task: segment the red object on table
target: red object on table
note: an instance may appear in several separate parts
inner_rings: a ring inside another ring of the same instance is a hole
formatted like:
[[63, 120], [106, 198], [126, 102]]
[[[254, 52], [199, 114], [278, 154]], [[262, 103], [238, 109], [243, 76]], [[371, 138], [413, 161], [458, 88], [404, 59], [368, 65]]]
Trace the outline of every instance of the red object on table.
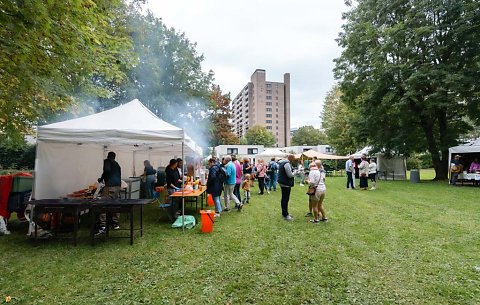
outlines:
[[[194, 191], [188, 190], [184, 190], [183, 193], [185, 195], [192, 193]], [[182, 191], [177, 191], [172, 194], [174, 195], [182, 195]]]

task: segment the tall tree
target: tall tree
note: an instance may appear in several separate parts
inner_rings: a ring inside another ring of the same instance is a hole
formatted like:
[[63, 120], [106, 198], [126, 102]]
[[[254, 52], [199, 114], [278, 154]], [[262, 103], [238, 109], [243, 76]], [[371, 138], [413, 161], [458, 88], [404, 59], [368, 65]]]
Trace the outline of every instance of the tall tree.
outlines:
[[461, 118], [470, 117], [477, 125], [480, 120], [480, 109], [479, 70], [480, 56], [478, 50], [480, 46], [480, 2], [473, 0], [455, 1], [433, 0], [387, 0], [383, 1], [359, 0], [356, 6], [344, 15], [346, 22], [338, 40], [339, 44], [344, 50], [340, 58], [336, 60], [336, 76], [341, 79], [340, 85], [343, 99], [347, 105], [355, 105], [362, 119], [361, 123], [367, 134], [367, 140], [374, 145], [406, 154], [428, 150], [431, 155], [437, 179], [446, 179], [448, 172], [448, 148], [457, 144], [457, 139], [473, 127]]
[[233, 127], [230, 121], [232, 115], [229, 106], [230, 102], [230, 98], [229, 94], [223, 94], [219, 86], [214, 85], [210, 97], [211, 104], [210, 119], [211, 126], [210, 127], [210, 145], [214, 147], [219, 145], [226, 144], [238, 144], [239, 140], [232, 131]]
[[[357, 111], [353, 106], [349, 106], [344, 103], [341, 98], [341, 92], [339, 86], [334, 86], [327, 94], [324, 104], [322, 114], [322, 126], [327, 137], [327, 142], [335, 149], [338, 154], [343, 155], [354, 152], [364, 147], [366, 143], [362, 139], [361, 130], [357, 126], [357, 122], [360, 121]], [[363, 124], [358, 124], [360, 127]]]
[[206, 73], [202, 71], [201, 64], [205, 57], [197, 53], [196, 44], [191, 42], [183, 33], [178, 32], [173, 28], [168, 28], [161, 19], [154, 16], [151, 12], [147, 11], [146, 14], [135, 12], [130, 15], [129, 19], [131, 34], [133, 40], [134, 50], [138, 57], [138, 64], [128, 71], [128, 84], [122, 88], [116, 98], [117, 102], [138, 98], [152, 111], [163, 119], [181, 127], [188, 125], [203, 126], [203, 120], [209, 105], [209, 98], [213, 77], [213, 72]]
[[316, 145], [325, 144], [326, 142], [326, 137], [324, 133], [317, 129], [316, 129], [312, 126], [304, 126], [299, 128], [291, 139], [292, 146], [293, 145]]
[[253, 126], [246, 132], [245, 136], [248, 145], [263, 145], [267, 147], [271, 147], [275, 145], [276, 141], [276, 139], [274, 135], [263, 126], [258, 125], [254, 125], [256, 126]]
[[126, 30], [126, 4], [121, 0], [67, 0], [63, 1], [0, 1], [0, 138], [21, 139], [37, 121], [49, 113], [66, 108], [74, 102], [75, 92], [89, 92], [98, 96], [108, 97], [112, 93], [102, 85], [106, 82], [119, 84], [126, 79], [123, 69], [133, 63], [131, 41]]

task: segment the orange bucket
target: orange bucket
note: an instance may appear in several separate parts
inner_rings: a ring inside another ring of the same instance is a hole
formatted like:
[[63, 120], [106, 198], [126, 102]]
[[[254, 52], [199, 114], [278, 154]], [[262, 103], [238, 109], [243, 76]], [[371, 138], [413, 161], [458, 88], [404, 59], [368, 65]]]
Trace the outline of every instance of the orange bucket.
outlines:
[[202, 222], [201, 228], [201, 232], [204, 233], [209, 233], [213, 231], [213, 227], [215, 211], [211, 210], [200, 210], [201, 218], [201, 224]]
[[212, 194], [208, 194], [207, 199], [207, 205], [210, 206], [214, 206], [214, 202]]

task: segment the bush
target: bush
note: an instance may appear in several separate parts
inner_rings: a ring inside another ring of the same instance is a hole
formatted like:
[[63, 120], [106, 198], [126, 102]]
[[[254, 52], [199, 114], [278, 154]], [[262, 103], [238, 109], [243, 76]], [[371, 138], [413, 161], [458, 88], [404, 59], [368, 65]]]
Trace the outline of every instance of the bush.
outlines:
[[406, 162], [407, 168], [407, 170], [416, 169], [421, 169], [432, 168], [431, 155], [428, 153], [423, 153], [421, 154], [414, 154], [407, 158]]
[[36, 149], [36, 145], [32, 145], [26, 144], [22, 146], [13, 147], [5, 144], [0, 144], [0, 168], [6, 169], [29, 170], [34, 169], [35, 163]]

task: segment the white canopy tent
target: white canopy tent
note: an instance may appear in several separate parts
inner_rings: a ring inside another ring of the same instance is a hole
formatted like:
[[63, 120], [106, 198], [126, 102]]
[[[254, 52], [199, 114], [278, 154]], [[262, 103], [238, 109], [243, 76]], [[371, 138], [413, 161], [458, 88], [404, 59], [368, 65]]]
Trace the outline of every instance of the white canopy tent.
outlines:
[[283, 158], [287, 156], [287, 153], [283, 152], [278, 149], [274, 148], [267, 148], [262, 152], [254, 156], [256, 160], [262, 159], [279, 158]]
[[360, 159], [363, 154], [365, 154], [370, 157], [374, 157], [376, 159], [377, 167], [377, 171], [383, 173], [386, 177], [390, 176], [396, 179], [406, 179], [406, 169], [407, 171], [406, 162], [406, 158], [403, 156], [393, 156], [388, 158], [382, 153], [377, 153], [373, 155], [369, 155], [369, 152], [371, 149], [370, 145], [352, 155], [356, 159]]
[[122, 177], [139, 176], [143, 171], [143, 161], [148, 159], [154, 167], [165, 166], [171, 158], [182, 157], [183, 153], [190, 156], [198, 156], [202, 154], [201, 148], [197, 146], [193, 140], [187, 136], [183, 130], [160, 119], [148, 109], [136, 99], [128, 103], [106, 111], [79, 118], [38, 127], [37, 138], [37, 153], [35, 167], [34, 199], [58, 198], [94, 183], [100, 176], [102, 172], [103, 161], [109, 151], [114, 151], [117, 155], [116, 159], [122, 168]]
[[452, 147], [449, 148], [449, 161], [448, 163], [450, 168], [450, 166], [451, 160], [453, 155], [459, 154], [480, 154], [480, 138], [476, 139], [476, 140], [466, 144]]
[[325, 154], [311, 149], [300, 154], [300, 157], [304, 156], [309, 159], [316, 157], [321, 160], [337, 160], [348, 159], [348, 157], [346, 156], [341, 156]]
[[477, 139], [467, 144], [451, 147], [449, 149], [448, 172], [450, 172], [450, 166], [452, 158], [457, 154], [461, 156], [461, 162], [464, 166], [464, 170], [468, 170], [469, 165], [474, 158], [480, 158], [480, 138]]

